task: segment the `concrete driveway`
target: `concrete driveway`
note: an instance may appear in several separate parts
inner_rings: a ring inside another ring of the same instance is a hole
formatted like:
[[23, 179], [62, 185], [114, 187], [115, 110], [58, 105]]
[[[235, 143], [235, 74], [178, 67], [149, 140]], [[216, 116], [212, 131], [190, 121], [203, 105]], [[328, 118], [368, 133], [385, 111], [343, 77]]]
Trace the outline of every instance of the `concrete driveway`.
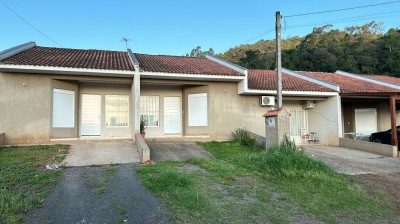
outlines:
[[305, 146], [305, 151], [312, 157], [322, 161], [331, 167], [338, 172], [351, 175], [366, 174], [374, 174], [391, 173], [400, 172], [400, 158], [396, 158], [386, 157], [379, 155], [362, 151], [338, 147], [326, 146]]
[[106, 141], [99, 141], [91, 140], [89, 141], [84, 140], [80, 141], [63, 142], [67, 144], [71, 145], [69, 153], [66, 157], [62, 162], [62, 165], [69, 166], [86, 166], [95, 165], [112, 164], [135, 163], [140, 162], [140, 158], [135, 144], [130, 140]]
[[157, 161], [174, 160], [172, 161], [186, 160], [190, 158], [211, 158], [212, 156], [210, 153], [200, 146], [195, 142], [183, 142], [179, 141], [175, 142], [168, 141], [162, 142], [164, 141], [155, 141], [149, 140], [151, 141], [146, 141], [150, 150], [150, 156], [151, 160]]
[[60, 181], [52, 192], [45, 198], [41, 208], [39, 208], [27, 214], [26, 224], [57, 223], [77, 223], [81, 224], [98, 223], [168, 223], [166, 215], [167, 211], [154, 195], [146, 190], [142, 185], [136, 172], [136, 168], [141, 166], [138, 164], [122, 164], [118, 165], [109, 165], [65, 168]]

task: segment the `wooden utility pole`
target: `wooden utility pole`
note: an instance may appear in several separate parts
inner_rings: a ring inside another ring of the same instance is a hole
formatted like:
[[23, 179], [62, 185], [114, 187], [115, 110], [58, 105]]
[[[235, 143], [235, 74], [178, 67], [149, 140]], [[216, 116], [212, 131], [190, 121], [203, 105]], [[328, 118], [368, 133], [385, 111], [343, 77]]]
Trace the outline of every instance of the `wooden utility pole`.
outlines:
[[281, 72], [282, 68], [281, 61], [281, 24], [280, 19], [281, 21], [281, 16], [279, 11], [277, 11], [276, 14], [276, 76], [277, 96], [277, 109], [281, 109], [282, 107], [282, 76]]

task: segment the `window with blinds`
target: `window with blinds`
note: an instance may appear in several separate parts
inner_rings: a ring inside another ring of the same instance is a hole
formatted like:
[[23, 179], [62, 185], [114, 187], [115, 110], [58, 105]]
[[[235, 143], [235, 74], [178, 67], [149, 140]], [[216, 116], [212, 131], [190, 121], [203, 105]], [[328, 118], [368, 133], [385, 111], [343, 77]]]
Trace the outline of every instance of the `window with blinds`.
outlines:
[[129, 123], [129, 96], [127, 95], [106, 95], [105, 98], [105, 123], [106, 127], [128, 127]]
[[149, 127], [159, 127], [159, 96], [141, 96], [140, 99], [140, 112], [141, 118], [147, 120], [148, 126]]

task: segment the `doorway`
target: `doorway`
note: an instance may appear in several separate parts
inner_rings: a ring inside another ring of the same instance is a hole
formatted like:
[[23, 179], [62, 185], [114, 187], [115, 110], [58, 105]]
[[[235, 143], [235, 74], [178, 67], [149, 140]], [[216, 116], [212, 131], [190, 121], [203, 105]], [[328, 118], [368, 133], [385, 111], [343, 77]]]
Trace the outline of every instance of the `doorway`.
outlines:
[[181, 97], [164, 97], [164, 134], [181, 134], [181, 104]]
[[80, 130], [81, 136], [100, 136], [101, 130], [101, 95], [82, 94], [81, 97], [81, 121]]

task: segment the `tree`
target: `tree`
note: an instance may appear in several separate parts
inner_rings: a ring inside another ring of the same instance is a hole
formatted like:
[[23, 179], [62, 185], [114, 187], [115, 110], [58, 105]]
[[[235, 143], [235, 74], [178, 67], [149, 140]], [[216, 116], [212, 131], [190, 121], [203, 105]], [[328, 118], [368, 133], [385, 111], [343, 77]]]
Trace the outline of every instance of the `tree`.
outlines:
[[206, 56], [207, 55], [214, 55], [214, 50], [211, 48], [210, 47], [208, 51], [203, 51], [201, 50], [201, 46], [197, 46], [197, 47], [191, 50], [190, 54], [186, 54], [186, 56], [191, 57], [195, 57], [202, 58]]

